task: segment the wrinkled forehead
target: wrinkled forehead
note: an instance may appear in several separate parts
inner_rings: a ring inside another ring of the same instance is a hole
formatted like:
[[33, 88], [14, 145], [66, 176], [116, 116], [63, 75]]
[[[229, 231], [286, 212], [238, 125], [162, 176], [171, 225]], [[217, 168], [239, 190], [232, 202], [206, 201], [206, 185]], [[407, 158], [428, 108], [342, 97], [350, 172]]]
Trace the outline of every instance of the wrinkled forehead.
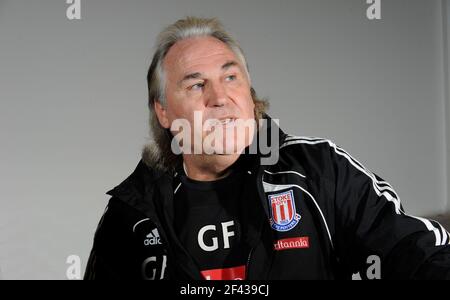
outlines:
[[217, 39], [212, 37], [197, 37], [193, 38], [188, 38], [177, 42], [170, 48], [164, 59], [164, 67], [165, 71], [175, 76], [188, 71], [202, 71], [200, 70], [194, 70], [195, 67], [210, 66], [218, 65], [219, 68], [224, 62], [233, 60], [241, 64], [240, 60], [238, 58], [228, 45]]

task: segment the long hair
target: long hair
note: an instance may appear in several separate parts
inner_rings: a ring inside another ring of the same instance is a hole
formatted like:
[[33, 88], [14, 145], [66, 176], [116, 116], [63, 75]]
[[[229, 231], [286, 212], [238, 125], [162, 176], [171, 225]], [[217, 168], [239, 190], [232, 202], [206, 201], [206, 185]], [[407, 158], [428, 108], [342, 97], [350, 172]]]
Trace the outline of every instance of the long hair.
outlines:
[[[148, 91], [149, 125], [153, 138], [151, 142], [145, 145], [142, 151], [142, 158], [145, 164], [150, 167], [162, 171], [173, 171], [176, 166], [182, 161], [181, 155], [176, 155], [172, 152], [171, 147], [172, 135], [169, 129], [162, 127], [159, 122], [154, 109], [154, 104], [157, 100], [163, 107], [166, 105], [165, 92], [165, 76], [163, 66], [163, 61], [170, 48], [177, 42], [186, 38], [210, 36], [216, 38], [226, 44], [235, 54], [245, 68], [246, 75], [251, 83], [250, 77], [244, 53], [239, 45], [223, 27], [223, 25], [215, 18], [205, 19], [207, 18], [188, 17], [181, 19], [165, 28], [158, 36], [154, 54], [147, 76]], [[255, 90], [251, 86], [250, 91], [255, 106], [254, 111], [256, 121], [262, 118], [268, 107], [268, 102], [257, 97]]]

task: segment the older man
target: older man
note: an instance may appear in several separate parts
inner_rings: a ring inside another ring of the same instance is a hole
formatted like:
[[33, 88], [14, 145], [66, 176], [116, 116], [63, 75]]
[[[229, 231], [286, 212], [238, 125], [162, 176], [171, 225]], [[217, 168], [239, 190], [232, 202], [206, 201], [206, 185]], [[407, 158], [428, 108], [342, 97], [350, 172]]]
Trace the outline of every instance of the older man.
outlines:
[[[188, 17], [171, 25], [161, 32], [148, 74], [150, 121], [154, 142], [144, 148], [142, 159], [132, 174], [123, 182], [107, 193], [112, 196], [98, 227], [85, 275], [86, 279], [318, 279], [351, 278], [355, 272], [373, 278], [450, 278], [450, 249], [448, 232], [436, 222], [405, 214], [397, 194], [390, 184], [371, 172], [344, 150], [330, 140], [287, 135], [265, 114], [266, 102], [257, 98], [252, 86], [245, 58], [239, 46], [217, 20]], [[277, 156], [275, 161], [265, 165], [260, 143], [263, 139]], [[247, 126], [250, 119], [256, 126]]]

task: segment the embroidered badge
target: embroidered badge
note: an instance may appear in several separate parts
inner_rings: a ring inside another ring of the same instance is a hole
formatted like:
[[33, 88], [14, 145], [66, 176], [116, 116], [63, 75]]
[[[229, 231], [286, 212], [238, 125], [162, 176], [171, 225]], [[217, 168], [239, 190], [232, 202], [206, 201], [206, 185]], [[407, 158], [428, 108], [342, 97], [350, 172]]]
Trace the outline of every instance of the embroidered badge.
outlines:
[[293, 190], [290, 190], [285, 192], [274, 194], [268, 196], [269, 200], [270, 214], [270, 223], [272, 228], [277, 231], [281, 232], [285, 232], [290, 230], [294, 228], [298, 223], [301, 218], [300, 214], [297, 213], [295, 205]]

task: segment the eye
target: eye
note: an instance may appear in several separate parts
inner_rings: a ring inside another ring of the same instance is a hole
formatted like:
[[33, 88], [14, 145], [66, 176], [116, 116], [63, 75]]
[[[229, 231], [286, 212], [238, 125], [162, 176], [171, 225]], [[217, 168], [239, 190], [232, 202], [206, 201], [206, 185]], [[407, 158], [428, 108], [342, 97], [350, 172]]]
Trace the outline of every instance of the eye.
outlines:
[[236, 80], [236, 75], [230, 75], [226, 77], [226, 81], [232, 81]]
[[196, 90], [200, 89], [204, 87], [204, 83], [197, 83], [189, 87], [189, 90]]

